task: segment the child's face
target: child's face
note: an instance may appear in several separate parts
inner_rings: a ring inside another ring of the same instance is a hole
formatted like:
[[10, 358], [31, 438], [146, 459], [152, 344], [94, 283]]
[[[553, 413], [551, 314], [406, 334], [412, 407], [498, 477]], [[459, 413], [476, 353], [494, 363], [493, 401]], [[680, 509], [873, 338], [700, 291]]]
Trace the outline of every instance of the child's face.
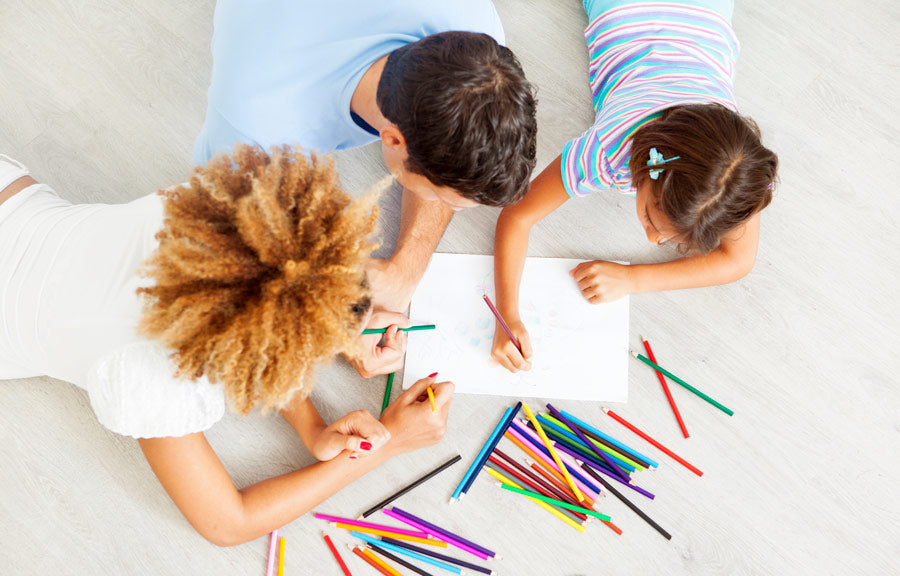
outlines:
[[638, 218], [644, 229], [647, 239], [652, 243], [659, 245], [674, 239], [679, 235], [666, 216], [661, 212], [651, 191], [651, 181], [648, 177], [637, 189], [636, 198], [636, 209]]

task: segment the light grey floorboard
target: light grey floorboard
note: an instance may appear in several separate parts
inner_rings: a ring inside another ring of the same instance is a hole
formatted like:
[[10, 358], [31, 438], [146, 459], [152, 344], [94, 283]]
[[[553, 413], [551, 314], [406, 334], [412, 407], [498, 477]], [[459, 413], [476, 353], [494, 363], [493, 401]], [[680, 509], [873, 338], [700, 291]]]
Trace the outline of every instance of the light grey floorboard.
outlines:
[[[900, 258], [900, 155], [897, 104], [900, 99], [900, 9], [895, 2], [759, 1], [738, 3], [733, 21], [742, 44], [737, 85], [739, 105], [761, 125], [766, 142], [780, 154], [782, 170], [775, 200], [764, 213], [758, 262], [752, 274], [735, 285], [632, 297], [631, 344], [639, 347], [638, 334], [651, 336], [659, 359], [736, 411], [731, 419], [681, 390], [674, 391], [693, 437], [682, 440], [654, 375], [636, 362], [630, 366], [630, 402], [616, 408], [704, 470], [700, 479], [647, 446], [662, 467], [639, 478], [658, 498], [638, 503], [675, 536], [668, 543], [611, 497], [603, 504], [625, 532], [621, 537], [594, 523], [582, 536], [482, 477], [459, 506], [445, 505], [463, 467], [404, 497], [400, 504], [502, 552], [498, 574], [889, 574], [900, 565], [900, 507], [894, 494], [900, 480], [900, 398], [898, 349]], [[125, 202], [187, 178], [193, 139], [202, 122], [209, 71], [213, 2], [78, 0], [0, 2], [0, 150], [28, 164], [36, 176], [73, 201]], [[85, 394], [67, 383], [41, 378], [4, 382], [0, 429], [0, 574], [264, 574], [266, 539], [227, 549], [213, 547], [192, 531], [162, 490], [133, 440], [115, 436], [97, 424]], [[563, 143], [588, 126], [592, 118], [580, 2], [554, 0], [496, 0], [510, 44], [539, 90], [539, 169], [557, 155]], [[532, 233], [531, 255], [652, 261], [672, 256], [646, 243], [629, 198], [599, 196], [568, 203]], [[457, 452], [471, 460], [508, 401], [502, 398], [457, 396], [444, 442], [431, 449], [396, 458], [321, 505], [319, 510], [353, 516], [397, 486]], [[252, 415], [244, 420], [229, 414], [208, 436], [239, 486], [308, 464], [311, 459], [283, 421]], [[379, 409], [383, 380], [364, 381], [338, 361], [321, 371], [314, 398], [328, 420], [356, 408]], [[287, 574], [338, 574], [320, 536], [321, 523], [306, 515], [282, 529], [288, 541]], [[496, 209], [475, 209], [458, 214], [440, 245], [441, 252], [491, 253]], [[385, 174], [377, 146], [335, 154], [345, 189], [359, 195]], [[399, 204], [396, 188], [382, 198], [383, 254], [389, 254], [397, 233]], [[561, 403], [624, 439], [632, 439], [593, 404]], [[371, 573], [352, 557], [353, 573]]]

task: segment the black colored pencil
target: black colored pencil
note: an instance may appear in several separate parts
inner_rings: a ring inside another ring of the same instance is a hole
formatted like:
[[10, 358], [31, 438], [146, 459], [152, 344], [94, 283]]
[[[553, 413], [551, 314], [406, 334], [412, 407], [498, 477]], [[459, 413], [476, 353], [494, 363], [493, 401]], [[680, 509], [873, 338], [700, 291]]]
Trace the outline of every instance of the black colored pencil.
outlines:
[[457, 462], [462, 459], [460, 455], [457, 455], [446, 462], [402, 489], [375, 505], [363, 513], [358, 519], [366, 518], [392, 502], [401, 496], [418, 486]]
[[474, 570], [486, 574], [493, 574], [492, 570], [449, 556], [421, 547], [412, 544], [407, 541], [394, 539], [385, 536], [381, 536], [382, 541], [388, 543], [425, 555], [450, 563]]
[[433, 576], [433, 575], [414, 565], [398, 557], [384, 549], [371, 543], [367, 542], [366, 545], [374, 551], [406, 567], [423, 576]]
[[585, 463], [580, 462], [581, 467], [590, 475], [599, 482], [611, 493], [615, 496], [656, 530], [667, 539], [671, 540], [672, 536], [623, 495], [619, 492], [604, 478]]

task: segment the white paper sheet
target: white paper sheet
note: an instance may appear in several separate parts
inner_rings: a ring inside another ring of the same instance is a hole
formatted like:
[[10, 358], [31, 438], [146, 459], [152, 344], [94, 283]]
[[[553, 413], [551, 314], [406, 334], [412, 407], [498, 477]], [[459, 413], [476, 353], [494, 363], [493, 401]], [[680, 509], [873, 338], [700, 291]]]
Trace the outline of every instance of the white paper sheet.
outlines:
[[457, 254], [434, 254], [411, 302], [410, 315], [413, 324], [434, 323], [437, 329], [409, 333], [403, 384], [404, 389], [436, 370], [439, 380], [453, 380], [457, 393], [617, 402], [627, 401], [627, 388], [629, 302], [628, 296], [611, 303], [595, 305], [586, 302], [568, 272], [582, 261], [573, 259], [530, 258], [526, 260], [520, 292], [520, 315], [529, 332], [534, 352], [532, 370], [515, 374], [489, 362], [495, 321], [481, 295], [486, 294], [494, 301], [493, 256]]

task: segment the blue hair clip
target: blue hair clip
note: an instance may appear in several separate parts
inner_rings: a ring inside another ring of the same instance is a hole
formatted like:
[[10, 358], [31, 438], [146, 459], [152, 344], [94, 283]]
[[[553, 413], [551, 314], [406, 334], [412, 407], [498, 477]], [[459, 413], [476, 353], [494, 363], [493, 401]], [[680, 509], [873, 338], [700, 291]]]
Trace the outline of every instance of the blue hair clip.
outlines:
[[[650, 158], [647, 162], [647, 166], [660, 166], [668, 162], [679, 159], [680, 155], [672, 158], [666, 159], [660, 154], [655, 147], [650, 149], [649, 154]], [[658, 180], [659, 174], [665, 169], [661, 168], [656, 169], [650, 169], [649, 174], [650, 178], [654, 180]]]

